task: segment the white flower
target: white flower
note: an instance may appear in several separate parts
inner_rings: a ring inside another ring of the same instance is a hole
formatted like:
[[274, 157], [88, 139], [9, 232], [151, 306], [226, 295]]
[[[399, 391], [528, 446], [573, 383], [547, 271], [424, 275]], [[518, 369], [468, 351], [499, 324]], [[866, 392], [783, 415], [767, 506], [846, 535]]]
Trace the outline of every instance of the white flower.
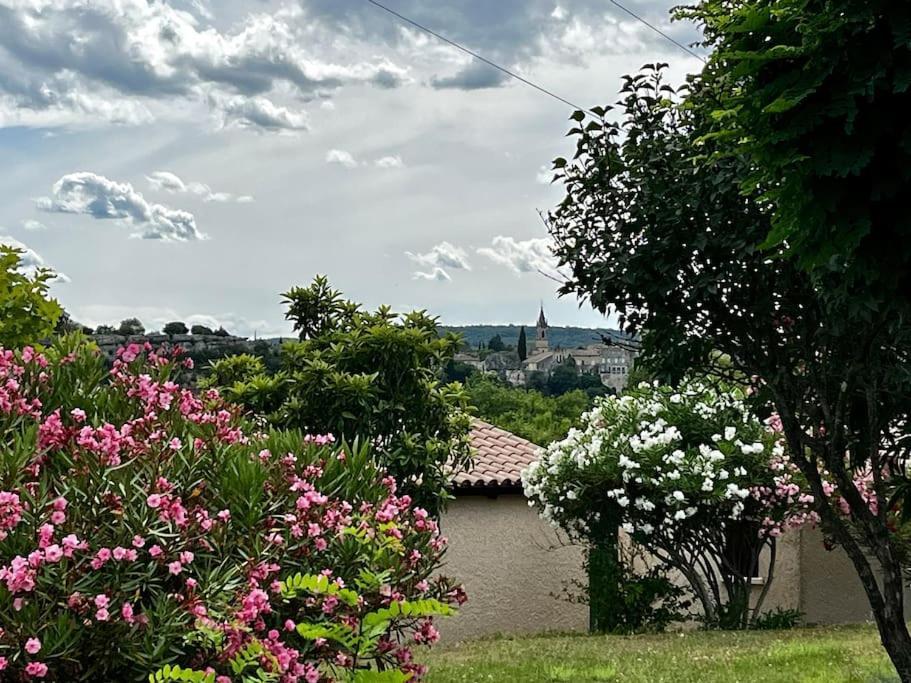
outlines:
[[635, 531], [635, 527], [631, 524], [632, 523], [626, 522], [621, 525], [622, 530], [628, 534], [633, 534]]
[[726, 441], [731, 441], [735, 438], [736, 434], [736, 428], [730, 426], [725, 428], [724, 433], [724, 437]]
[[[684, 501], [685, 497], [682, 491], [678, 490], [674, 490], [676, 491], [673, 491], [672, 496], [675, 500], [680, 501]], [[679, 472], [678, 475], [679, 477]]]
[[651, 534], [654, 530], [654, 528], [651, 524], [647, 523], [645, 523], [640, 526], [640, 531], [645, 534], [647, 535]]
[[678, 510], [674, 515], [674, 519], [677, 520], [684, 520], [686, 517], [686, 513], [682, 510]]
[[710, 478], [706, 478], [703, 482], [702, 487], [702, 491], [709, 492], [713, 490], [714, 486], [714, 482]]
[[566, 499], [569, 500], [576, 500], [577, 498], [577, 492], [573, 489], [569, 489], [566, 493]]
[[625, 496], [621, 496], [617, 498], [617, 504], [624, 508], [628, 506], [629, 502], [629, 499]]

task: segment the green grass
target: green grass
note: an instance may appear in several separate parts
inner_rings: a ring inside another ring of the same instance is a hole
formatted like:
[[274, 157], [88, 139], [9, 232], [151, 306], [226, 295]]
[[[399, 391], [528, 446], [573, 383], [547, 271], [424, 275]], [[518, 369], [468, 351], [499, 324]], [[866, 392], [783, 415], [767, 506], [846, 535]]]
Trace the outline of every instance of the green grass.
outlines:
[[898, 680], [879, 642], [875, 629], [868, 627], [799, 628], [785, 631], [719, 632], [697, 632], [633, 636], [589, 636], [557, 635], [479, 640], [440, 648], [428, 654], [425, 659], [430, 668], [429, 683], [535, 683], [600, 683], [605, 682], [652, 683], [892, 683]]

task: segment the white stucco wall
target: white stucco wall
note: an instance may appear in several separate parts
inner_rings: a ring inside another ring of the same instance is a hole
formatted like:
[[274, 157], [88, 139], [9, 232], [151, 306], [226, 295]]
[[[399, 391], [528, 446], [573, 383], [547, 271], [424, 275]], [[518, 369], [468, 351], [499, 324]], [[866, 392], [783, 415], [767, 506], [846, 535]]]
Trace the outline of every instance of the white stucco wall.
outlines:
[[521, 494], [505, 494], [493, 498], [486, 496], [462, 496], [451, 502], [441, 521], [441, 530], [450, 540], [443, 572], [464, 584], [469, 600], [456, 617], [442, 620], [440, 626], [443, 638], [449, 642], [498, 633], [529, 633], [547, 631], [585, 631], [588, 626], [588, 610], [586, 605], [573, 604], [554, 596], [561, 594], [564, 586], [574, 579], [585, 582], [586, 578], [582, 568], [583, 552], [580, 547], [564, 545], [553, 529], [539, 518]]

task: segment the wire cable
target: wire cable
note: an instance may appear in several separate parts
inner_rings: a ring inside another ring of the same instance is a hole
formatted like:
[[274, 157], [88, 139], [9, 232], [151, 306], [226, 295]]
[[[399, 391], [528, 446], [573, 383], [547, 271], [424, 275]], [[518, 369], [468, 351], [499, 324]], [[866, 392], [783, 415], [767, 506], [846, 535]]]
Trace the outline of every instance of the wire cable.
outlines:
[[594, 114], [587, 108], [579, 105], [525, 78], [466, 47], [407, 17], [375, 0], [367, 0], [365, 1], [396, 17], [400, 20], [427, 33], [490, 66], [558, 101], [570, 106], [575, 109]]
[[[500, 65], [476, 52], [383, 4], [377, 0], [365, 0], [370, 4], [384, 11], [402, 21], [432, 36], [513, 78], [527, 85], [552, 98], [581, 111], [597, 116], [596, 113], [565, 98]], [[706, 59], [670, 36], [626, 7], [616, 0], [608, 0], [615, 6], [673, 44], [690, 55], [706, 64]]]
[[688, 47], [673, 38], [620, 3], [616, 0], [608, 0], [612, 4], [635, 19], [692, 56], [698, 59], [704, 63], [708, 63], [706, 59]]

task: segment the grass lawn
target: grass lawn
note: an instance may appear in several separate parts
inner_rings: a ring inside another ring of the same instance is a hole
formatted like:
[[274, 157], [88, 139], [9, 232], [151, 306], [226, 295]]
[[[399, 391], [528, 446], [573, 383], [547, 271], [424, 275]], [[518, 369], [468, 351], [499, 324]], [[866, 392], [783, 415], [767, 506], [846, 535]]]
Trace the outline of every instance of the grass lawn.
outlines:
[[590, 636], [558, 635], [480, 640], [449, 646], [444, 645], [427, 655], [425, 660], [430, 666], [429, 683], [533, 682], [558, 683], [564, 682], [583, 683], [608, 681], [646, 683], [881, 683], [898, 681], [872, 627], [829, 627], [774, 631], [732, 632], [698, 632], [635, 636]]

